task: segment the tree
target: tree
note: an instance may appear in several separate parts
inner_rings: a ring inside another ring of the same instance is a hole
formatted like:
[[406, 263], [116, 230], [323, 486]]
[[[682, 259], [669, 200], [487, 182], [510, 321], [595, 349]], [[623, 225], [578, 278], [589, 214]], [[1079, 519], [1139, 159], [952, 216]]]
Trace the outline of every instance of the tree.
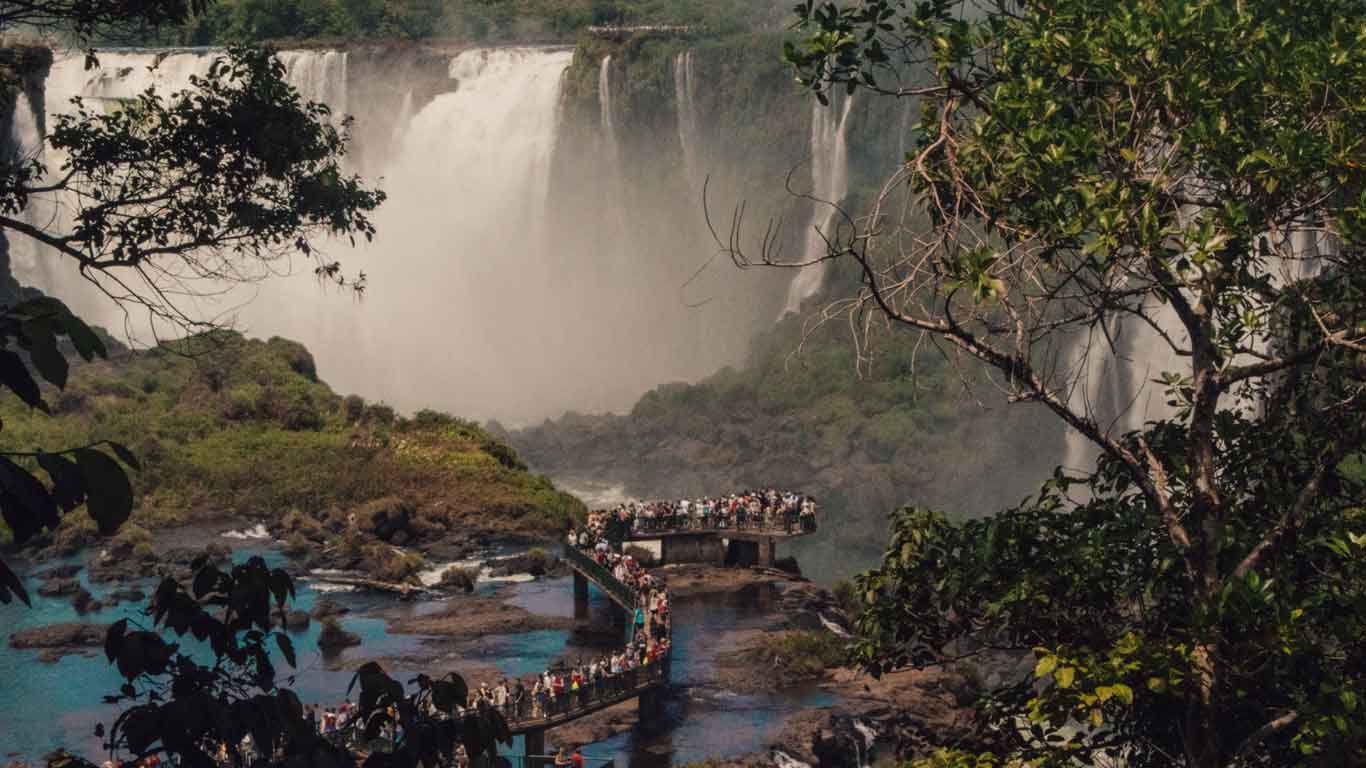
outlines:
[[[266, 764], [326, 768], [357, 765], [347, 744], [370, 744], [386, 726], [397, 726], [402, 734], [391, 751], [371, 754], [364, 765], [411, 768], [453, 762], [458, 744], [472, 757], [493, 753], [496, 741], [511, 742], [508, 726], [501, 714], [487, 705], [463, 711], [468, 694], [466, 683], [454, 672], [436, 680], [419, 674], [412, 694], [371, 661], [358, 669], [347, 692], [358, 688], [357, 713], [332, 734], [320, 735], [295, 693], [279, 684], [269, 645], [277, 647], [291, 668], [296, 660], [292, 643], [284, 630], [287, 604], [295, 589], [285, 570], [268, 568], [260, 557], [222, 570], [203, 557], [194, 563], [195, 574], [190, 589], [171, 578], [164, 579], [150, 599], [147, 611], [152, 626], [142, 627], [123, 619], [110, 627], [104, 653], [126, 681], [109, 702], [129, 704], [109, 728], [107, 742], [112, 758], [126, 754], [137, 760], [156, 755], [191, 768], [219, 768], [217, 751], [222, 744], [233, 766]], [[215, 662], [204, 666], [163, 635], [168, 632], [186, 641], [207, 644]], [[243, 753], [242, 744], [247, 735], [256, 758]]]
[[[827, 306], [814, 322], [847, 317], [871, 335], [867, 313], [987, 367], [1011, 401], [1041, 404], [1100, 451], [1098, 469], [1081, 480], [1060, 472], [1035, 500], [998, 517], [956, 525], [923, 509], [899, 512], [883, 567], [863, 576], [857, 652], [871, 671], [937, 661], [976, 646], [1035, 649], [1037, 672], [981, 701], [997, 757], [1068, 766], [1110, 754], [1136, 765], [1340, 765], [1364, 760], [1363, 554], [1362, 471], [1366, 202], [1366, 4], [1355, 0], [1213, 2], [1209, 0], [870, 0], [846, 6], [808, 0], [796, 6], [804, 40], [785, 48], [802, 84], [824, 102], [836, 91], [915, 100], [920, 107], [915, 142], [866, 216], [842, 212], [823, 259], [851, 262], [862, 279], [857, 292]], [[1170, 414], [1127, 432], [1085, 396], [1086, 359], [1066, 354], [1080, 342], [1089, 355], [1119, 356], [1136, 335], [1167, 351], [1173, 362], [1147, 385], [1169, 403]], [[740, 264], [784, 264], [774, 253], [745, 254], [736, 232], [726, 247]]]
[[[27, 237], [47, 248], [51, 258], [68, 258], [113, 300], [182, 331], [209, 331], [215, 324], [183, 308], [184, 297], [270, 276], [279, 262], [297, 255], [313, 261], [318, 277], [363, 291], [364, 274], [350, 278], [314, 245], [319, 236], [372, 237], [369, 214], [385, 197], [342, 170], [349, 122], [335, 127], [326, 105], [306, 102], [284, 79], [284, 66], [266, 49], [232, 48], [186, 91], [166, 96], [149, 90], [111, 113], [76, 102], [74, 112], [59, 117], [46, 141], [65, 158], [60, 169], [49, 169], [35, 157], [0, 165], [0, 227], [7, 236]], [[66, 449], [0, 452], [0, 513], [18, 544], [59, 525], [60, 515], [84, 505], [106, 536], [128, 518], [133, 506], [132, 486], [117, 460], [136, 468], [136, 458], [120, 444], [101, 443]], [[103, 340], [55, 297], [27, 297], [0, 306], [0, 384], [34, 408], [48, 409], [38, 377], [59, 389], [65, 385], [71, 352], [87, 360], [107, 354]], [[147, 0], [143, 2], [51, 2], [0, 3], [0, 26], [59, 30], [83, 41], [118, 30], [185, 21], [208, 4], [199, 0]], [[29, 223], [20, 214], [35, 197], [56, 198], [69, 213], [67, 222]], [[28, 599], [17, 576], [0, 560], [0, 601]]]

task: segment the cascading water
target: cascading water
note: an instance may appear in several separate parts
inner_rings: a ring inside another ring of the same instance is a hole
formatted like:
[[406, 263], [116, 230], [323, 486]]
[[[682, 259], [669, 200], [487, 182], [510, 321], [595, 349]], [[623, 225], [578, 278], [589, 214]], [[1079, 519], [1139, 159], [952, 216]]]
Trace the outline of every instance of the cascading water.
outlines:
[[[170, 51], [100, 51], [98, 68], [87, 70], [82, 52], [57, 51], [46, 85], [49, 126], [59, 115], [73, 111], [72, 98], [79, 97], [88, 110], [111, 109], [151, 88], [162, 98], [191, 87], [191, 77], [206, 76], [212, 63], [223, 55], [223, 51], [207, 49], [182, 49]], [[37, 256], [47, 280], [32, 283], [60, 297], [88, 320], [125, 333], [134, 343], [150, 343], [167, 330], [127, 316], [78, 273], [71, 261], [39, 250]], [[333, 51], [280, 53], [287, 80], [307, 99], [325, 99], [340, 120], [346, 97], [346, 55]], [[248, 300], [243, 291], [232, 291], [194, 301], [194, 308], [209, 317], [218, 317]], [[35, 198], [35, 205], [47, 205], [50, 211], [65, 210], [59, 200]], [[61, 166], [61, 157], [48, 157], [49, 172]], [[54, 228], [64, 228], [70, 225], [52, 218]]]
[[612, 103], [611, 76], [611, 55], [607, 55], [600, 61], [598, 84], [598, 95], [600, 111], [600, 121], [603, 132], [609, 143], [614, 146], [616, 142]]
[[691, 186], [698, 187], [699, 165], [699, 125], [695, 101], [694, 58], [692, 50], [688, 50], [676, 55], [673, 62], [673, 78], [675, 93], [675, 106], [678, 135], [684, 163], [684, 171]]
[[[406, 409], [437, 407], [467, 416], [521, 423], [566, 411], [622, 409], [662, 381], [695, 380], [744, 357], [751, 331], [766, 325], [786, 287], [783, 274], [715, 269], [699, 276], [699, 267], [714, 251], [692, 187], [663, 178], [671, 168], [651, 164], [666, 154], [626, 157], [613, 90], [621, 62], [599, 62], [599, 108], [571, 128], [559, 126], [572, 50], [548, 48], [471, 49], [448, 59], [449, 71], [415, 70], [405, 62], [320, 51], [281, 53], [287, 78], [305, 97], [326, 99], [336, 116], [354, 115], [361, 172], [390, 195], [376, 215], [377, 240], [354, 251], [345, 243], [315, 243], [330, 257], [339, 258], [351, 276], [364, 270], [369, 288], [363, 301], [351, 301], [319, 286], [307, 260], [262, 283], [196, 299], [189, 311], [232, 323], [246, 334], [294, 338], [312, 349], [323, 376], [335, 387]], [[101, 52], [101, 68], [86, 72], [81, 53], [60, 54], [49, 80], [47, 105], [52, 112], [68, 111], [71, 96], [111, 100], [110, 108], [152, 85], [163, 95], [187, 87], [191, 74], [204, 74], [219, 51]], [[137, 344], [157, 338], [82, 280], [64, 259], [51, 259], [58, 271], [52, 286], [82, 316]]]
[[[49, 260], [44, 259], [36, 241], [24, 236], [11, 236], [9, 240], [11, 261], [10, 269], [20, 283], [49, 293], [53, 286]], [[21, 93], [16, 96], [15, 110], [11, 127], [11, 144], [15, 153], [15, 159], [20, 163], [26, 163], [35, 159], [42, 160], [44, 156], [43, 137], [34, 111], [27, 95]], [[26, 223], [44, 229], [56, 213], [50, 201], [42, 197], [34, 196], [19, 217]]]
[[338, 118], [348, 112], [347, 65], [348, 53], [336, 51], [284, 51], [278, 54], [286, 72], [286, 80], [298, 90], [301, 97], [309, 101], [325, 103], [332, 109], [334, 116]]
[[[802, 258], [803, 263], [815, 262], [826, 254], [827, 239], [832, 237], [831, 226], [835, 223], [837, 211], [834, 207], [848, 193], [848, 151], [846, 139], [846, 128], [853, 101], [852, 97], [844, 97], [838, 107], [828, 107], [813, 101], [811, 128], [812, 195], [816, 200], [811, 221], [806, 235]], [[800, 310], [802, 303], [820, 290], [825, 274], [825, 263], [813, 263], [798, 271], [790, 284], [787, 302], [779, 317]]]

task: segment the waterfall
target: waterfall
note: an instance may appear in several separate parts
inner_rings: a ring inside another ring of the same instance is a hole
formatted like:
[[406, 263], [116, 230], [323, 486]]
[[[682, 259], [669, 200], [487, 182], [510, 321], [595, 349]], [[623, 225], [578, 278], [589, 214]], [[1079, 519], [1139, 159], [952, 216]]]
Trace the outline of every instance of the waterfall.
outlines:
[[695, 100], [694, 61], [693, 51], [689, 50], [676, 55], [673, 62], [673, 79], [675, 94], [675, 106], [678, 136], [684, 162], [684, 170], [690, 186], [697, 187], [699, 171], [698, 164], [698, 122]]
[[338, 120], [348, 112], [347, 85], [347, 53], [335, 51], [283, 51], [277, 55], [285, 68], [285, 79], [297, 89], [302, 97], [309, 101], [325, 103], [331, 108], [334, 116]]
[[861, 719], [853, 719], [853, 728], [863, 740], [860, 746], [856, 741], [857, 765], [861, 768], [868, 768], [871, 763], [871, 753], [876, 740], [876, 731]]
[[[37, 242], [26, 236], [16, 234], [9, 237], [11, 262], [10, 267], [13, 276], [22, 284], [50, 292], [53, 286], [49, 260], [44, 258], [43, 250]], [[36, 115], [28, 96], [22, 92], [17, 94], [11, 128], [11, 142], [17, 163], [25, 164], [33, 160], [45, 160], [44, 142]], [[33, 196], [18, 217], [27, 224], [44, 228], [56, 213], [50, 200], [40, 196]]]
[[[802, 263], [814, 262], [826, 254], [826, 239], [833, 235], [831, 228], [836, 220], [835, 206], [848, 193], [848, 151], [846, 139], [846, 130], [853, 101], [852, 97], [844, 97], [840, 106], [825, 106], [813, 101], [811, 128], [812, 195], [816, 199], [802, 254]], [[816, 294], [822, 286], [825, 270], [825, 263], [817, 263], [800, 269], [790, 284], [787, 302], [779, 317], [800, 310], [802, 302]]]
[[[322, 255], [340, 260], [349, 276], [365, 272], [368, 288], [361, 302], [319, 284], [307, 259], [278, 263], [280, 276], [247, 286], [181, 301], [188, 313], [231, 324], [248, 335], [292, 337], [312, 349], [323, 377], [334, 387], [408, 410], [431, 407], [515, 425], [573, 410], [621, 410], [660, 382], [695, 380], [745, 358], [750, 332], [766, 325], [787, 287], [783, 274], [716, 269], [697, 275], [713, 249], [694, 194], [658, 182], [659, 174], [678, 171], [667, 122], [660, 167], [651, 166], [653, 156], [633, 155], [612, 86], [621, 87], [621, 57], [599, 62], [599, 114], [588, 101], [587, 130], [560, 125], [572, 49], [512, 48], [462, 50], [415, 75], [403, 64], [329, 51], [281, 52], [287, 78], [305, 98], [326, 100], [335, 115], [354, 114], [356, 145], [367, 161], [350, 165], [390, 196], [373, 217], [378, 232], [373, 243], [313, 242]], [[109, 108], [153, 85], [163, 94], [187, 87], [190, 75], [205, 73], [219, 50], [100, 52], [101, 67], [85, 72], [80, 52], [60, 54], [48, 83], [48, 110], [68, 111], [71, 96], [110, 100]], [[79, 314], [137, 345], [157, 339], [141, 318], [130, 318], [57, 258], [54, 292]]]
[[610, 77], [611, 55], [606, 55], [601, 61], [599, 70], [598, 87], [598, 95], [600, 111], [600, 122], [603, 133], [610, 145], [615, 146], [616, 142], [615, 129], [613, 118], [611, 83]]

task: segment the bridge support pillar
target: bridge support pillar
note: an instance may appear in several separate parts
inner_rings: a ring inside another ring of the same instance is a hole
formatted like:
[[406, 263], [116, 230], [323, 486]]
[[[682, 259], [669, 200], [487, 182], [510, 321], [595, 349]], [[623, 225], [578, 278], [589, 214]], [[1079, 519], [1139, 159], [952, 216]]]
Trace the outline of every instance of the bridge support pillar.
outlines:
[[659, 716], [663, 709], [663, 693], [661, 688], [657, 686], [652, 686], [642, 691], [638, 698], [639, 721], [644, 722], [650, 722]]
[[776, 541], [770, 537], [761, 537], [758, 542], [758, 548], [756, 564], [765, 567], [774, 567], [775, 561]]
[[588, 613], [588, 601], [589, 597], [588, 582], [584, 575], [575, 570], [573, 577], [574, 614], [576, 619], [586, 618]]
[[543, 768], [543, 761], [535, 759], [536, 756], [542, 756], [546, 754], [545, 739], [545, 731], [542, 727], [526, 731], [524, 735], [524, 753], [525, 759], [524, 768]]

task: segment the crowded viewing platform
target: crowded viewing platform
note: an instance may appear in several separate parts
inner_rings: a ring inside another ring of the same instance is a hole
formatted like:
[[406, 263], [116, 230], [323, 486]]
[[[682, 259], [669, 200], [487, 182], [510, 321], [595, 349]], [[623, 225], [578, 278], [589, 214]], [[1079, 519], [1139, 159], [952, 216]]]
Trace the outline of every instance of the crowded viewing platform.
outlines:
[[595, 527], [602, 537], [615, 541], [652, 534], [687, 531], [735, 531], [779, 535], [799, 535], [816, 531], [816, 502], [812, 496], [769, 488], [713, 497], [645, 502], [632, 501], [590, 515], [590, 527]]

